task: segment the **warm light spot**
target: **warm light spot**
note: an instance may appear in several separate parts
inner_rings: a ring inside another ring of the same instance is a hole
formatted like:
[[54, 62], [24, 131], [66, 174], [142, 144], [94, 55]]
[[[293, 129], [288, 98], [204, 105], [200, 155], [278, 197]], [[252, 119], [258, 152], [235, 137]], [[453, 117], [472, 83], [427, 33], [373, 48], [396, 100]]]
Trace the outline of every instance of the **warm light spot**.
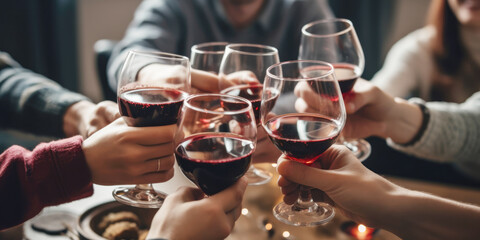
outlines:
[[286, 238], [290, 237], [290, 233], [288, 231], [284, 231], [282, 234], [283, 237]]
[[249, 212], [250, 211], [246, 208], [244, 208], [241, 210], [241, 214], [243, 215], [247, 215]]
[[276, 168], [277, 166], [277, 164], [275, 163], [270, 164], [272, 165], [272, 167]]
[[358, 231], [362, 233], [366, 231], [366, 226], [362, 224], [359, 224], [358, 227]]
[[268, 232], [269, 231], [273, 228], [273, 225], [270, 223], [266, 223], [268, 224], [265, 224], [265, 228]]

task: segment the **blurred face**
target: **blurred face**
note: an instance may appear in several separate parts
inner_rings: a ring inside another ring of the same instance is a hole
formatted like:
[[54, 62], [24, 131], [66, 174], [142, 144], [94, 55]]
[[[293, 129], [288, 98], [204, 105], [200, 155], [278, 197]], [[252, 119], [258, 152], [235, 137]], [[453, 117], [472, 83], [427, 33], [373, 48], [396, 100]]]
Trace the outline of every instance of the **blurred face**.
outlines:
[[229, 19], [235, 27], [241, 28], [247, 26], [256, 16], [259, 12], [263, 4], [264, 0], [221, 0], [227, 15]]
[[462, 25], [473, 27], [479, 27], [480, 29], [480, 0], [448, 0], [448, 3], [459, 21]]

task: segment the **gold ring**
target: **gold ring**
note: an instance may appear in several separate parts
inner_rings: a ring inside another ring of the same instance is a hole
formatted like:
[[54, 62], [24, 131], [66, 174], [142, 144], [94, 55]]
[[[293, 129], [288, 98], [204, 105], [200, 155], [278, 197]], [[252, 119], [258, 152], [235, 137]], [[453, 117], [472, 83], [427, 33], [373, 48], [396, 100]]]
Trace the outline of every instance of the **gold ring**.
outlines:
[[160, 172], [161, 164], [161, 162], [159, 158], [157, 161], [157, 172]]

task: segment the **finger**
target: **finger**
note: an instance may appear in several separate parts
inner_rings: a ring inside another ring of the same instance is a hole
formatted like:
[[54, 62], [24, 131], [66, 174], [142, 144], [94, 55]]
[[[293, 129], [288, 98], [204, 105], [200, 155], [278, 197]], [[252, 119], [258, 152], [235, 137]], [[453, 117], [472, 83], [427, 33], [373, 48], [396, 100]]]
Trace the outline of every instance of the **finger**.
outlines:
[[298, 190], [299, 186], [298, 184], [288, 181], [287, 179], [282, 177], [280, 181], [280, 179], [279, 177], [278, 185], [281, 187], [282, 193], [283, 194], [285, 195]]
[[299, 191], [295, 191], [293, 192], [292, 192], [286, 195], [284, 195], [283, 199], [285, 203], [290, 205], [295, 203], [298, 198], [299, 194]]
[[157, 145], [170, 142], [173, 140], [176, 127], [175, 123], [170, 125], [150, 127], [130, 127], [125, 135], [127, 139], [135, 142], [141, 145], [149, 146], [150, 145]]
[[298, 112], [303, 113], [311, 112], [315, 112], [316, 110], [312, 108], [301, 98], [297, 98], [297, 99], [295, 103], [295, 108]]
[[354, 86], [353, 91], [348, 97], [344, 99], [346, 107], [347, 112], [348, 114], [352, 114], [354, 113], [376, 99], [377, 95], [372, 92], [375, 89], [372, 84], [366, 83], [366, 80], [360, 79], [359, 78]]
[[279, 173], [282, 177], [286, 178], [290, 181], [300, 184], [324, 190], [328, 187], [331, 187], [332, 184], [335, 183], [333, 174], [327, 170], [319, 169], [312, 167], [307, 166], [303, 164], [293, 161], [289, 160], [285, 160], [278, 163], [277, 169]]
[[120, 117], [119, 109], [116, 103], [115, 103], [111, 101], [105, 101], [101, 102], [97, 105], [101, 106], [102, 115], [103, 115], [107, 123], [113, 122], [116, 119]]
[[246, 176], [241, 178], [235, 184], [224, 190], [208, 198], [207, 200], [213, 202], [219, 206], [221, 206], [224, 211], [228, 212], [232, 210], [238, 205], [241, 203], [247, 184]]
[[301, 82], [296, 86], [295, 91], [295, 95], [300, 98], [303, 99], [308, 108], [314, 108], [314, 106], [318, 106], [318, 102], [321, 97], [315, 92], [313, 90], [308, 84], [307, 82]]
[[175, 162], [175, 158], [173, 155], [169, 155], [169, 156], [147, 160], [146, 162], [140, 164], [140, 166], [142, 174], [149, 173], [153, 173], [158, 172], [165, 171], [169, 170], [173, 168]]
[[181, 186], [183, 187], [178, 188], [175, 192], [168, 195], [167, 199], [171, 199], [171, 201], [178, 202], [182, 203], [185, 202], [195, 201], [203, 198], [204, 196], [203, 192], [200, 189], [191, 187]]
[[138, 146], [137, 148], [139, 152], [139, 158], [147, 160], [158, 158], [162, 158], [170, 156], [172, 156], [174, 152], [174, 148], [173, 143], [172, 141], [157, 145], [142, 146]]
[[131, 184], [139, 184], [158, 183], [167, 181], [173, 177], [174, 173], [174, 169], [173, 168], [166, 171], [157, 172], [153, 173], [149, 173], [136, 177], [135, 177], [128, 183]]
[[240, 217], [242, 209], [242, 205], [241, 203], [231, 211], [226, 213], [226, 215], [230, 218], [233, 223]]

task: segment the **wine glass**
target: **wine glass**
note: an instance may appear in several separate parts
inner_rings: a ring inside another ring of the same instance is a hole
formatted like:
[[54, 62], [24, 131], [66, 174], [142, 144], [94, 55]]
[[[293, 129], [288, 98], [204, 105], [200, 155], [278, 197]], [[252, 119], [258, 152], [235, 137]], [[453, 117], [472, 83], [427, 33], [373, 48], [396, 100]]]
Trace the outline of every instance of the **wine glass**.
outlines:
[[[346, 19], [327, 19], [310, 23], [303, 26], [299, 55], [299, 60], [317, 60], [329, 62], [334, 66], [336, 77], [339, 83], [344, 98], [348, 98], [351, 93], [356, 80], [362, 75], [365, 63], [364, 54], [353, 25], [351, 21]], [[347, 141], [341, 134], [339, 141], [352, 151], [360, 161], [364, 160], [371, 154], [371, 146], [365, 139], [350, 139]]]
[[227, 42], [207, 42], [192, 46], [191, 51], [190, 60], [192, 69], [196, 69], [198, 70], [210, 72], [218, 75], [220, 67], [221, 62], [224, 54], [225, 49], [228, 44]]
[[[219, 88], [221, 93], [245, 98], [251, 101], [257, 125], [260, 126], [260, 106], [262, 90], [262, 83], [265, 77], [266, 69], [270, 66], [279, 62], [278, 50], [274, 47], [255, 44], [246, 44], [240, 43], [238, 44], [231, 44], [227, 45], [220, 67], [219, 76], [220, 74]], [[249, 170], [246, 174], [249, 185], [258, 185], [268, 183], [274, 174], [261, 168], [256, 168], [252, 163]]]
[[175, 155], [177, 162], [185, 176], [198, 186], [204, 193], [210, 196], [215, 194], [232, 185], [245, 174], [250, 164], [252, 155], [256, 146], [256, 136], [257, 130], [251, 104], [248, 100], [239, 97], [220, 94], [197, 94], [189, 97], [185, 100], [182, 110], [175, 137]]
[[[178, 114], [189, 89], [189, 61], [187, 57], [167, 53], [157, 52], [144, 52], [132, 50], [128, 54], [125, 61], [120, 75], [117, 93], [117, 100], [120, 112], [123, 117], [129, 126], [139, 127], [168, 125], [177, 123]], [[152, 184], [137, 184], [134, 188], [122, 187], [114, 189], [113, 194], [114, 198], [118, 201], [125, 204], [138, 207], [151, 208], [159, 208], [162, 204], [167, 194], [160, 192], [156, 192], [153, 188]]]
[[[261, 123], [274, 144], [288, 158], [310, 166], [315, 163], [319, 156], [331, 146], [337, 139], [346, 121], [346, 114], [340, 87], [335, 77], [333, 65], [322, 61], [308, 60], [296, 60], [277, 64], [268, 68], [264, 84], [261, 105]], [[285, 223], [297, 226], [312, 226], [322, 224], [331, 220], [335, 214], [333, 207], [324, 202], [314, 202], [309, 188], [305, 186], [300, 186], [300, 196], [292, 206], [282, 202], [274, 206], [273, 213], [276, 218]], [[276, 101], [284, 95], [289, 96], [295, 92], [302, 93], [301, 97], [309, 97], [310, 108], [297, 112], [294, 106], [296, 101]], [[279, 111], [286, 104], [292, 105], [287, 109], [294, 109], [289, 112]]]

